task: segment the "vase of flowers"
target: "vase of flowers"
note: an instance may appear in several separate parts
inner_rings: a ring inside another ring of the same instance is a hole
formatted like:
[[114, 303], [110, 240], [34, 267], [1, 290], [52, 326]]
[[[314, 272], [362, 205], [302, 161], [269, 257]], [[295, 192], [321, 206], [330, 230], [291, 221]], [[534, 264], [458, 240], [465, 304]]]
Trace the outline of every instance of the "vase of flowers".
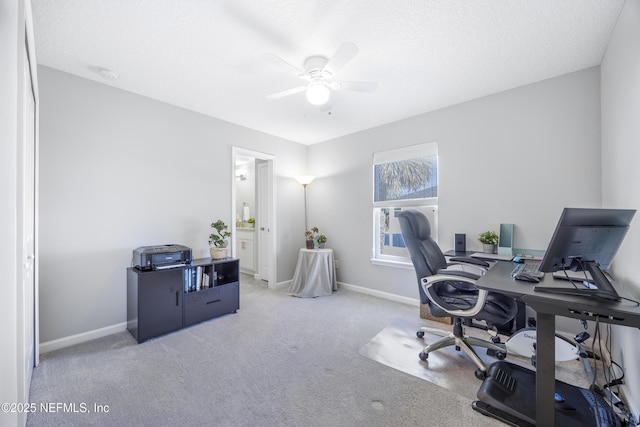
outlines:
[[318, 235], [319, 230], [316, 226], [311, 228], [305, 232], [306, 244], [306, 248], [309, 249], [313, 249], [315, 245], [315, 241]]
[[483, 252], [486, 253], [492, 254], [496, 252], [496, 247], [498, 243], [498, 234], [493, 231], [485, 231], [479, 235], [478, 239], [483, 245]]

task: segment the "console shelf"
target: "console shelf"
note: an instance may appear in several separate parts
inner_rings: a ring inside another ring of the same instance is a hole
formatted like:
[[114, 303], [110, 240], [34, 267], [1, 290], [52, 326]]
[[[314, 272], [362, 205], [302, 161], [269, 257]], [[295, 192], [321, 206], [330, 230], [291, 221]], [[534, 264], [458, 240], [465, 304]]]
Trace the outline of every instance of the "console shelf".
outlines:
[[215, 260], [208, 258], [194, 260], [192, 265], [163, 270], [143, 271], [134, 267], [127, 268], [127, 328], [140, 344], [151, 338], [229, 313], [235, 313], [239, 308], [239, 260], [230, 258]]

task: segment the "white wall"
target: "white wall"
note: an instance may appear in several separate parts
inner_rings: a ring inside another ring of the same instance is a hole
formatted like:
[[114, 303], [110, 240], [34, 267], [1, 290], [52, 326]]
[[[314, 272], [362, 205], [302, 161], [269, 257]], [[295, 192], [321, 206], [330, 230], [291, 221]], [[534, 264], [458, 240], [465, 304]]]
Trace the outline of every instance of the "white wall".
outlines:
[[[603, 206], [608, 207], [631, 208], [640, 210], [640, 125], [640, 2], [627, 0], [610, 41], [601, 67], [602, 81], [602, 166]], [[640, 330], [633, 328], [616, 327], [614, 336], [614, 359], [623, 365], [625, 369], [627, 387], [624, 391], [628, 396], [627, 401], [632, 403], [635, 414], [640, 414]], [[617, 282], [632, 292], [640, 301], [640, 280], [637, 276], [637, 268], [640, 257], [640, 213], [636, 215], [629, 232], [612, 266]]]
[[466, 233], [468, 250], [481, 250], [477, 235], [487, 229], [499, 230], [499, 223], [515, 223], [515, 248], [545, 249], [564, 206], [581, 207], [600, 206], [600, 101], [599, 68], [596, 67], [479, 99], [312, 146], [308, 156], [309, 172], [318, 177], [309, 187], [309, 224], [317, 225], [328, 237], [328, 246], [333, 248], [340, 263], [338, 277], [341, 282], [417, 299], [417, 284], [413, 271], [371, 264], [372, 232], [372, 154], [377, 151], [435, 141], [439, 143], [439, 242], [444, 250], [453, 249], [454, 233]]
[[179, 242], [193, 248], [195, 257], [207, 257], [210, 223], [220, 218], [231, 224], [231, 181], [234, 176], [230, 147], [237, 146], [274, 155], [277, 160], [277, 175], [278, 281], [289, 280], [292, 276], [304, 229], [302, 193], [292, 177], [305, 170], [306, 147], [209, 117], [45, 67], [39, 67], [41, 109], [40, 136], [40, 254], [40, 328], [41, 342], [45, 343], [104, 328], [121, 328], [126, 319], [126, 268], [130, 266], [132, 249], [140, 246]]

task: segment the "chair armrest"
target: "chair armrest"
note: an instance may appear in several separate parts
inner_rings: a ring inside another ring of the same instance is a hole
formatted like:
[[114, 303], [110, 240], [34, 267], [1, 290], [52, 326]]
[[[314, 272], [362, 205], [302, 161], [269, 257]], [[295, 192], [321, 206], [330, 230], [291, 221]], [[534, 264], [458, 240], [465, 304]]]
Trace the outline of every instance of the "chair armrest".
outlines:
[[444, 301], [436, 294], [431, 292], [431, 288], [438, 282], [449, 281], [465, 282], [474, 285], [476, 280], [462, 275], [446, 273], [423, 277], [421, 280], [421, 284], [425, 293], [433, 304], [442, 310], [453, 316], [469, 317], [473, 317], [482, 311], [487, 299], [488, 291], [476, 288], [477, 292], [478, 292], [476, 304], [471, 308], [464, 310], [452, 310], [444, 306]]
[[[441, 269], [437, 271], [437, 275], [463, 277], [472, 280], [472, 283], [480, 278], [482, 274], [478, 274], [471, 272], [462, 270], [450, 269]], [[432, 275], [427, 277], [433, 277]]]
[[459, 262], [451, 262], [451, 261], [447, 263], [447, 271], [464, 271], [461, 269], [468, 269], [480, 276], [484, 275], [488, 271], [488, 267], [484, 267], [483, 265], [473, 263]]

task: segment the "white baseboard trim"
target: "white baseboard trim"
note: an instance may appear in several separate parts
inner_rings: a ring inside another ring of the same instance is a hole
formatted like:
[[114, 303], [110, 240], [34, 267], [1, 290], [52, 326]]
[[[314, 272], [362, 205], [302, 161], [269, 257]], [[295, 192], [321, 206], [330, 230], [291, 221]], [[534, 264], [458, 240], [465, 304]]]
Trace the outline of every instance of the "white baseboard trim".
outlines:
[[354, 285], [341, 282], [338, 283], [339, 288], [344, 288], [344, 289], [369, 295], [389, 300], [406, 304], [419, 307], [420, 303], [419, 299], [410, 298], [397, 295], [381, 291], [379, 291]]
[[50, 341], [39, 344], [39, 352], [42, 354], [74, 345], [113, 334], [121, 332], [126, 330], [127, 322], [123, 322], [118, 324], [85, 332], [78, 334]]
[[279, 289], [287, 287], [287, 288], [290, 287], [293, 280], [291, 279], [292, 280], [287, 280], [283, 282], [278, 282], [276, 285], [275, 289]]

